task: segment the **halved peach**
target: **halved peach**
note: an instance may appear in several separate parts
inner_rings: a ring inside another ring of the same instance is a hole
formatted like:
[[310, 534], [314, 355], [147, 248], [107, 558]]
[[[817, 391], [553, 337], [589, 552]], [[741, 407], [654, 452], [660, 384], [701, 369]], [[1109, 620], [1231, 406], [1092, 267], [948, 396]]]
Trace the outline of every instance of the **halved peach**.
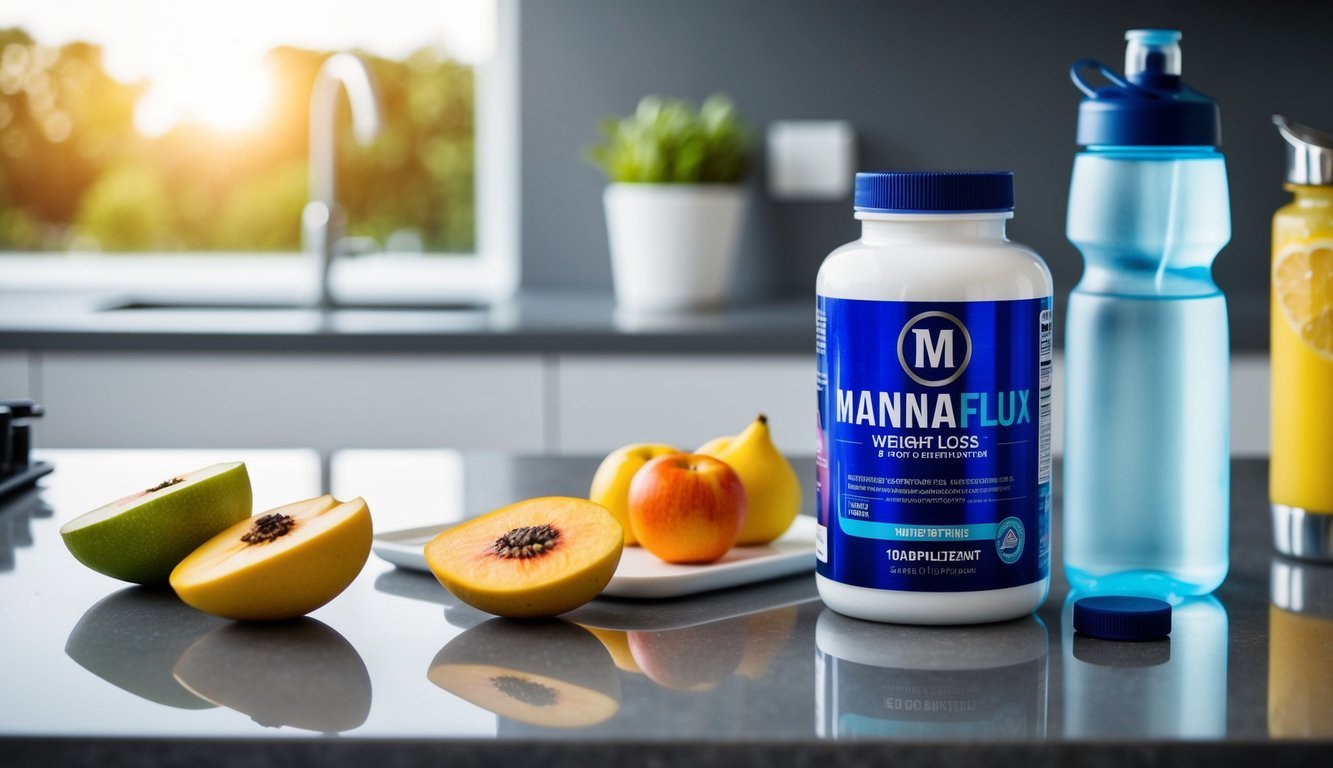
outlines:
[[598, 595], [608, 584], [620, 560], [624, 538], [622, 524], [604, 507], [585, 499], [565, 497], [543, 497], [520, 502], [482, 516], [445, 531], [425, 545], [425, 560], [441, 584], [464, 603], [489, 613], [517, 618], [554, 616], [575, 609]]

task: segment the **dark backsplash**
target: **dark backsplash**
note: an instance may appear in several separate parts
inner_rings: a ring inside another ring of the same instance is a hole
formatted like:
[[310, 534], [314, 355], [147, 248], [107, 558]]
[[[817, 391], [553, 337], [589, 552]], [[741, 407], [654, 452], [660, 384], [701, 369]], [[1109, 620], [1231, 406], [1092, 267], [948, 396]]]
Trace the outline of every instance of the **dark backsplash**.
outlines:
[[[1333, 2], [994, 3], [981, 0], [824, 0], [540, 0], [521, 7], [522, 218], [524, 284], [531, 287], [610, 287], [611, 277], [601, 196], [604, 180], [580, 158], [602, 117], [627, 113], [646, 92], [700, 99], [716, 89], [730, 93], [755, 130], [762, 158], [762, 130], [776, 119], [847, 119], [857, 128], [859, 168], [1011, 168], [1016, 174], [1017, 211], [1009, 235], [1037, 249], [1052, 266], [1058, 297], [1070, 291], [1081, 271], [1079, 255], [1063, 236], [1078, 94], [1067, 75], [1076, 58], [1094, 57], [1122, 70], [1125, 29], [1149, 26], [1182, 28], [1185, 81], [1220, 101], [1232, 197], [1233, 239], [1217, 260], [1215, 275], [1233, 303], [1233, 326], [1264, 322], [1267, 302], [1270, 216], [1283, 202], [1283, 146], [1268, 118], [1276, 111], [1328, 131], [1333, 127], [1333, 56], [1327, 37], [1333, 26]], [[766, 197], [762, 166], [750, 181], [752, 199], [736, 292], [742, 297], [811, 295], [817, 268], [829, 249], [858, 236], [848, 200], [834, 203], [778, 203]]]

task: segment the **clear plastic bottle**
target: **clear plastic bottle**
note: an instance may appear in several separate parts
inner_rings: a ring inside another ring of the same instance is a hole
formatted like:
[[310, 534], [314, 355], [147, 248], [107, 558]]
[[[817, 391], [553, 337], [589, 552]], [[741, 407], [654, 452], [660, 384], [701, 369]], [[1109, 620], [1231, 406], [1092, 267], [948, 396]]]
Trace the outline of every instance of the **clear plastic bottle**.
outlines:
[[[1124, 79], [1096, 61], [1075, 63], [1071, 76], [1087, 96], [1080, 106], [1078, 143], [1086, 147], [1075, 159], [1066, 232], [1085, 258], [1085, 274], [1070, 296], [1065, 338], [1066, 366], [1064, 501], [1064, 566], [1070, 584], [1077, 590], [1176, 596], [1208, 594], [1224, 580], [1228, 567], [1229, 523], [1228, 331], [1225, 298], [1211, 278], [1211, 263], [1230, 238], [1228, 192], [1216, 103], [1180, 83], [1180, 32], [1165, 30], [1129, 31]], [[1097, 68], [1112, 84], [1095, 90], [1080, 75], [1086, 67]]]
[[825, 259], [817, 278], [817, 383], [819, 403], [817, 585], [824, 602], [836, 612], [858, 618], [908, 624], [970, 624], [1018, 618], [1041, 606], [1049, 587], [1051, 311], [1052, 282], [1046, 265], [1035, 252], [1006, 238], [1004, 225], [1013, 214], [1013, 180], [1009, 172], [858, 173], [855, 203], [863, 237], [836, 250]]

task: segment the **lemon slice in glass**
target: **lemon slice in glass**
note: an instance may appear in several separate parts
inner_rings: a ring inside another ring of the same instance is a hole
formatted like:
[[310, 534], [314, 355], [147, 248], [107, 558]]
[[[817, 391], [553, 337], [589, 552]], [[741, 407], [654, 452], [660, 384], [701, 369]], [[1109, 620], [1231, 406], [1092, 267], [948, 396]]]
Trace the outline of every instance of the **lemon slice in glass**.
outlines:
[[1282, 249], [1274, 263], [1273, 278], [1276, 298], [1292, 328], [1305, 344], [1322, 357], [1333, 359], [1333, 241], [1326, 240], [1292, 245]]

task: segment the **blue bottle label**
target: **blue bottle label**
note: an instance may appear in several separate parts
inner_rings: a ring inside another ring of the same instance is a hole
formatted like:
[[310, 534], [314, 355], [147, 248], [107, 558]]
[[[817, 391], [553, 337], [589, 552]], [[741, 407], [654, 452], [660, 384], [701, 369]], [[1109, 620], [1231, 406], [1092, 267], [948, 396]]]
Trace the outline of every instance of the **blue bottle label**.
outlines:
[[1051, 298], [982, 302], [901, 302], [819, 298], [817, 305], [817, 380], [819, 419], [816, 492], [818, 508], [817, 573], [847, 585], [903, 591], [977, 591], [1019, 586], [1039, 581], [1049, 574], [1050, 442], [1052, 319]]

